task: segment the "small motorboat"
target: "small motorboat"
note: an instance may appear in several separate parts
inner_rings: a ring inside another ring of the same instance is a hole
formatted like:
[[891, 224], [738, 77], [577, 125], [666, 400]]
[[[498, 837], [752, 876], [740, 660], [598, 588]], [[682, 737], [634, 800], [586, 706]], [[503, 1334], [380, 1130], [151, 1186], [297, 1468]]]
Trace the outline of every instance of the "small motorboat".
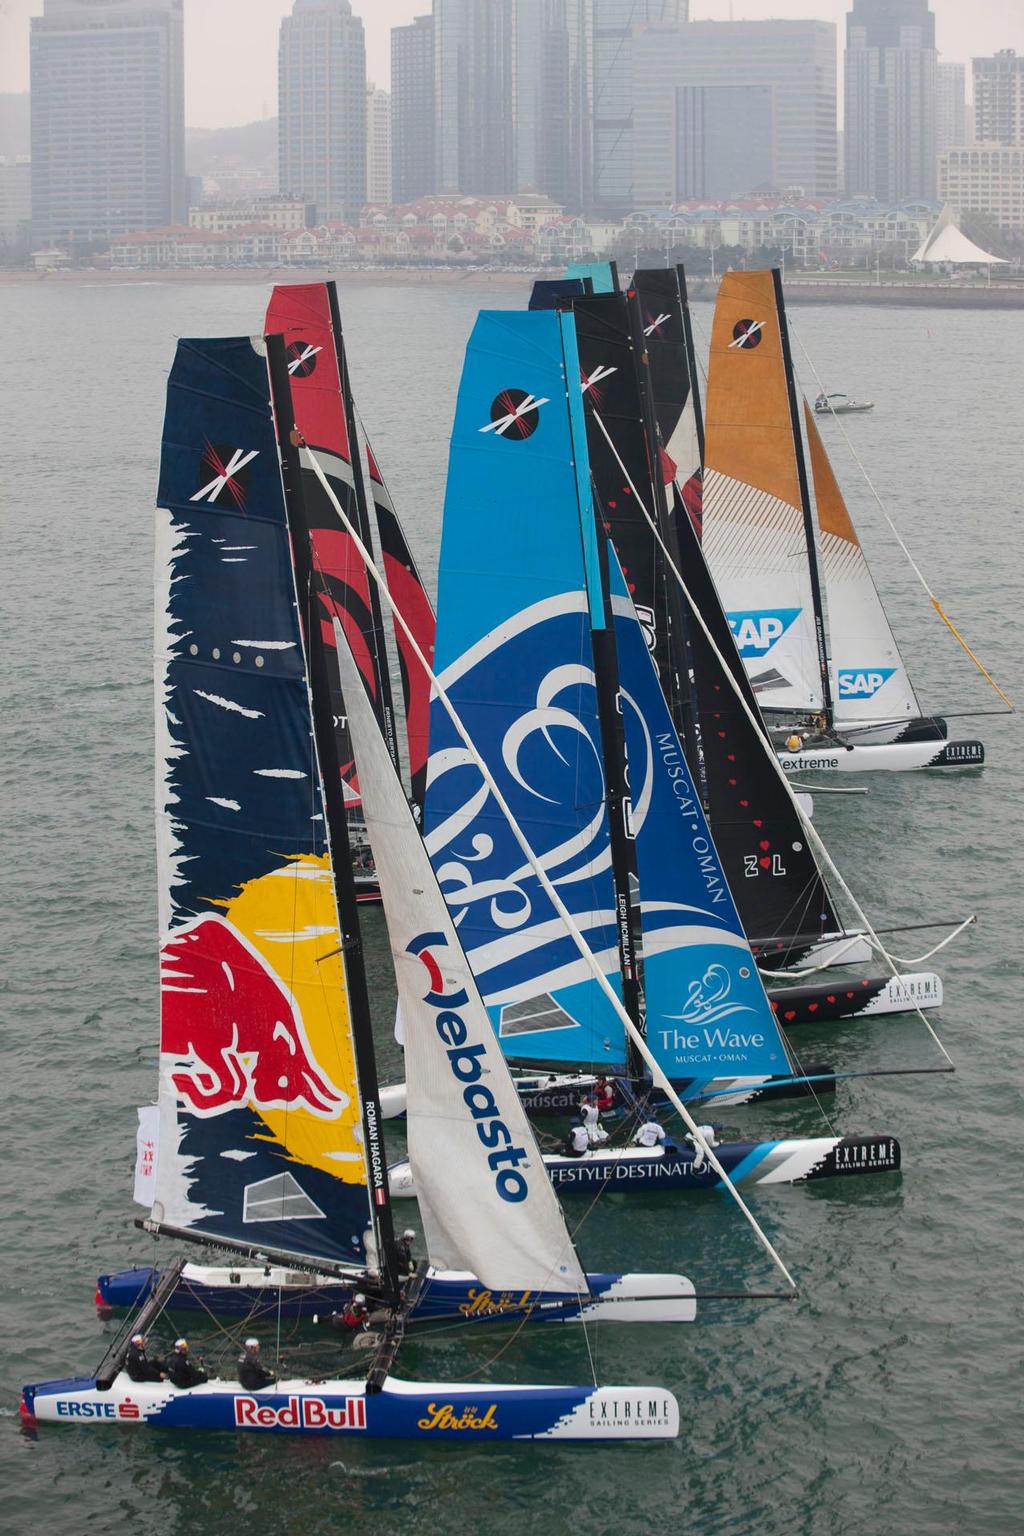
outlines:
[[823, 392], [818, 394], [814, 402], [814, 409], [816, 414], [825, 415], [838, 415], [867, 412], [874, 408], [874, 402], [861, 402], [843, 393], [835, 393], [827, 394]]

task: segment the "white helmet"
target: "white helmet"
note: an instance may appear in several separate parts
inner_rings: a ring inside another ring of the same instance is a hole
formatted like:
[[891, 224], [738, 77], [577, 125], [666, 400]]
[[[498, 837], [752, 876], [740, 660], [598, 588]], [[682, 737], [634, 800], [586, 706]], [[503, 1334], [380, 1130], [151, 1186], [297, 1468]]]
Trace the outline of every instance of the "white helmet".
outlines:
[[177, 1352], [187, 1352], [189, 1347], [187, 1339], [183, 1338], [178, 1338], [174, 1344], [174, 1350]]
[[362, 1293], [356, 1293], [353, 1297], [354, 1304], [359, 1305], [365, 1305], [366, 1301], [366, 1296]]
[[145, 1336], [141, 1333], [137, 1333], [131, 1337], [131, 1344], [137, 1346], [141, 1347], [145, 1345]]
[[406, 1229], [402, 1234], [403, 1240], [413, 1240], [416, 1236], [416, 1232], [412, 1229]]
[[247, 1338], [245, 1341], [245, 1348], [249, 1350], [253, 1349], [258, 1350], [260, 1347], [259, 1340], [255, 1338]]

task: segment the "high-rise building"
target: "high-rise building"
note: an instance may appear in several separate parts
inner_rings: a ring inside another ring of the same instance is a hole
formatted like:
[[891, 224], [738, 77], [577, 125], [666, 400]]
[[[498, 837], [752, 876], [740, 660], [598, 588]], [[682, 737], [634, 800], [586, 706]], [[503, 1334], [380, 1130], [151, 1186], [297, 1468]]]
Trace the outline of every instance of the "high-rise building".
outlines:
[[118, 234], [183, 221], [186, 208], [184, 142], [183, 0], [45, 0], [43, 16], [31, 18], [32, 244], [89, 247]]
[[434, 191], [436, 186], [435, 145], [434, 16], [423, 15], [406, 26], [393, 28], [391, 33], [392, 139], [392, 191], [395, 203], [409, 202]]
[[965, 64], [940, 62], [937, 67], [935, 137], [937, 155], [953, 147], [962, 146], [967, 143], [966, 70]]
[[366, 196], [369, 203], [391, 204], [392, 198], [391, 95], [386, 91], [368, 82], [367, 89], [367, 165]]
[[582, 193], [584, 80], [586, 22], [595, 0], [433, 0], [436, 123], [435, 158], [437, 191], [493, 196], [526, 191], [546, 194], [562, 204], [578, 205]]
[[1012, 233], [1024, 234], [1024, 146], [988, 141], [948, 150], [939, 157], [938, 176], [940, 201], [952, 205], [958, 216], [974, 213]]
[[934, 19], [927, 0], [855, 0], [848, 15], [845, 63], [845, 142], [847, 195], [868, 194], [888, 203], [935, 196], [936, 182], [936, 92], [937, 60]]
[[1011, 146], [1024, 144], [1024, 56], [1018, 56], [1014, 49], [1005, 49], [991, 57], [974, 58], [972, 62], [974, 94], [975, 136], [979, 141], [996, 142]]
[[796, 188], [809, 197], [830, 197], [836, 194], [836, 29], [832, 23], [810, 21], [769, 20], [756, 22], [692, 22], [682, 27], [647, 26], [635, 30], [632, 37], [632, 207], [666, 206], [689, 197], [713, 196], [712, 188], [729, 188], [725, 195], [733, 197], [769, 184], [782, 191]]
[[318, 219], [354, 220], [366, 200], [367, 122], [365, 47], [362, 21], [353, 15], [350, 0], [294, 0], [292, 14], [282, 19], [279, 42], [279, 191], [300, 196], [316, 205]]
[[[644, 91], [642, 72], [635, 71], [633, 53], [635, 28], [645, 24], [657, 24], [668, 29], [678, 28], [688, 20], [689, 0], [591, 0], [589, 51], [591, 65], [589, 86], [592, 170], [588, 204], [596, 213], [623, 214], [639, 204], [634, 189], [634, 106], [639, 104]], [[666, 38], [666, 45], [671, 51], [673, 42]]]

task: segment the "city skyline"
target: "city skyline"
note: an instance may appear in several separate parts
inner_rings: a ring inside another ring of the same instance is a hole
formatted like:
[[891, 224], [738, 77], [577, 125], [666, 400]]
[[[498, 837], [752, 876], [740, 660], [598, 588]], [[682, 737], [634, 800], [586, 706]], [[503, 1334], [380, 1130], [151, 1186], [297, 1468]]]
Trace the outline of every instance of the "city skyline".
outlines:
[[[227, 128], [276, 114], [277, 99], [277, 38], [281, 18], [291, 11], [292, 0], [185, 0], [186, 124], [193, 128]], [[940, 58], [947, 62], [963, 62], [1010, 46], [1024, 52], [1024, 9], [1017, 0], [975, 0], [966, 12], [962, 0], [932, 0]], [[829, 20], [843, 28], [851, 0], [691, 0], [690, 17], [697, 20], [740, 20], [782, 19]], [[368, 79], [387, 90], [390, 78], [390, 30], [431, 11], [430, 0], [352, 0], [353, 12], [364, 21]], [[0, 91], [28, 91], [28, 18], [42, 13], [43, 0], [0, 0]]]

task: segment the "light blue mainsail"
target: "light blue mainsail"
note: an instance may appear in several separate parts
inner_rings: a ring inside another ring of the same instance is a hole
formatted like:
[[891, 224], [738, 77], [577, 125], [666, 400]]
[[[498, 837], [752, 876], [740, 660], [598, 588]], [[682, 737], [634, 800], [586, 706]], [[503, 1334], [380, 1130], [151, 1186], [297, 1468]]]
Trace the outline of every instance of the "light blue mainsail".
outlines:
[[629, 768], [639, 888], [648, 1045], [668, 1078], [694, 1096], [713, 1078], [788, 1073], [790, 1069], [779, 1031], [741, 924], [639, 622], [613, 549], [609, 547], [612, 598]]
[[[619, 988], [616, 918], [591, 636], [591, 620], [603, 623], [575, 336], [571, 316], [539, 311], [481, 313], [467, 349], [451, 443], [439, 572], [435, 667], [441, 682], [541, 862], [613, 985]], [[506, 1054], [522, 1060], [622, 1065], [625, 1054], [621, 1023], [592, 976], [437, 699], [432, 704], [425, 816], [427, 848]]]
[[611, 264], [607, 262], [579, 262], [570, 264], [566, 269], [565, 277], [570, 278], [591, 278], [594, 293], [615, 292], [617, 285], [615, 281]]

